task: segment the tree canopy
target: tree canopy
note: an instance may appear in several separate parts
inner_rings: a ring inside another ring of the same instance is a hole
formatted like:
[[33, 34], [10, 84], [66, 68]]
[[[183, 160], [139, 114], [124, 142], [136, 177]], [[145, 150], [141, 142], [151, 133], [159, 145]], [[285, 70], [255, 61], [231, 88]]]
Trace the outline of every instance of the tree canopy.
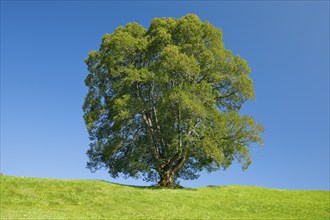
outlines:
[[178, 179], [197, 179], [201, 170], [213, 171], [229, 167], [234, 160], [241, 162], [243, 169], [247, 169], [251, 162], [249, 150], [252, 143], [262, 143], [261, 134], [263, 127], [250, 116], [238, 114], [245, 101], [255, 98], [252, 80], [249, 76], [250, 70], [246, 61], [225, 48], [222, 39], [222, 31], [207, 22], [203, 22], [195, 15], [190, 14], [180, 18], [154, 18], [148, 30], [136, 23], [128, 23], [125, 27], [120, 26], [111, 34], [104, 34], [99, 50], [90, 52], [86, 62], [89, 72], [85, 82], [89, 89], [83, 106], [84, 118], [90, 137], [89, 161], [86, 166], [93, 171], [105, 167], [113, 178], [121, 174], [125, 177], [143, 178], [147, 181], [157, 181], [160, 186], [175, 187]]

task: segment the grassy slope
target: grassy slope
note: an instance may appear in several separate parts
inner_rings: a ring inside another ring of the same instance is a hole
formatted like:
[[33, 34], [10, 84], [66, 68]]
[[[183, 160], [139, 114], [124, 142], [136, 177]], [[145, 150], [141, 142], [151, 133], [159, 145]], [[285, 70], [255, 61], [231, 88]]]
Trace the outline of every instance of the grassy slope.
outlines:
[[245, 186], [233, 186], [211, 187], [192, 189], [158, 189], [117, 185], [101, 181], [87, 180], [62, 180], [1, 176], [1, 219], [53, 219], [57, 218], [78, 219], [90, 218], [95, 219], [105, 218], [110, 219], [209, 219], [330, 219], [330, 191], [308, 191], [282, 190]]

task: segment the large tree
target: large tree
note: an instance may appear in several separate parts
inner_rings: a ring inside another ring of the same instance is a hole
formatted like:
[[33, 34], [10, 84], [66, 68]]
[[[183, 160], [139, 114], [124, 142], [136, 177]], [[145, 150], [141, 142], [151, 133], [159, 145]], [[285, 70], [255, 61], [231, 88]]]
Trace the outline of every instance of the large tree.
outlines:
[[90, 148], [87, 153], [90, 160], [86, 166], [94, 171], [102, 167], [108, 169], [111, 176], [116, 177], [121, 174], [125, 177], [143, 177], [148, 181], [157, 181], [161, 187], [175, 187], [178, 179], [193, 179], [198, 177], [198, 173], [203, 170], [212, 171], [227, 168], [235, 159], [241, 163], [244, 170], [251, 164], [249, 148], [252, 142], [262, 143], [260, 135], [264, 128], [251, 117], [238, 114], [243, 102], [255, 98], [252, 81], [249, 77], [250, 70], [246, 61], [225, 48], [222, 41], [222, 30], [214, 27], [208, 22], [201, 22], [197, 16], [190, 14], [181, 18], [154, 18], [148, 30], [135, 22], [119, 27], [111, 34], [104, 34], [99, 50], [90, 52], [86, 62], [89, 72], [85, 82], [89, 90], [83, 106], [84, 118], [91, 139]]

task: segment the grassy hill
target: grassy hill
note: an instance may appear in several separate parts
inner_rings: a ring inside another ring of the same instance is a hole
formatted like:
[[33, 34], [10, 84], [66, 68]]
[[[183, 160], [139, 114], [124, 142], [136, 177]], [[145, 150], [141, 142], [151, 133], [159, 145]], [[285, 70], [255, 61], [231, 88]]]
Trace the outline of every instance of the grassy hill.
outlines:
[[63, 180], [1, 176], [1, 206], [0, 215], [1, 219], [131, 219], [330, 219], [330, 191], [283, 190], [246, 186], [232, 186], [210, 187], [191, 189], [160, 189], [145, 187], [136, 187], [119, 185], [95, 180]]

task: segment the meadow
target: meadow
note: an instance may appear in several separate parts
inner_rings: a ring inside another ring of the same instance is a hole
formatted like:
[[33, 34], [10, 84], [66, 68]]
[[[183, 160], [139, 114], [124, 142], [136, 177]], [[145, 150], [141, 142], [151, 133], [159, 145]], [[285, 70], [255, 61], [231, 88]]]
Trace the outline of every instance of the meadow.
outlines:
[[1, 200], [0, 219], [7, 219], [300, 219], [330, 219], [330, 191], [308, 190], [285, 190], [266, 188], [254, 186], [212, 186], [200, 188], [165, 189], [153, 187], [141, 187], [120, 185], [99, 180], [68, 180], [33, 178], [16, 177], [1, 175]]

